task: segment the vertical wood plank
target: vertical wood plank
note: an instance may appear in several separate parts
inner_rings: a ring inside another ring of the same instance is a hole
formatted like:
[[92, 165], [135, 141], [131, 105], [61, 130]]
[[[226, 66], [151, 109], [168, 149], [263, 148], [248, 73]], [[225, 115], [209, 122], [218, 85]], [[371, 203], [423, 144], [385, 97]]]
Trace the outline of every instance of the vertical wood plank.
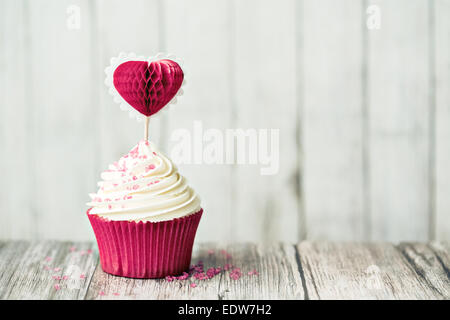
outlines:
[[[84, 214], [86, 210], [85, 203], [89, 189], [95, 184], [93, 169], [95, 165], [97, 138], [96, 129], [97, 113], [92, 107], [95, 84], [91, 81], [93, 72], [91, 63], [92, 55], [91, 28], [92, 21], [89, 16], [89, 1], [48, 1], [29, 1], [29, 48], [25, 54], [29, 63], [24, 76], [29, 79], [31, 88], [26, 93], [29, 100], [23, 106], [30, 114], [33, 129], [29, 138], [32, 145], [33, 155], [31, 159], [32, 175], [23, 182], [34, 188], [30, 200], [37, 216], [36, 221], [27, 221], [38, 229], [36, 237], [58, 239], [84, 239], [90, 235], [89, 224]], [[66, 26], [70, 15], [66, 9], [75, 4], [80, 9], [81, 23], [78, 29], [71, 29]]]
[[[190, 132], [192, 141], [192, 152], [196, 152], [195, 144], [197, 138], [194, 127], [194, 122], [202, 127], [203, 133], [207, 130], [212, 129], [219, 130], [223, 133], [230, 127], [232, 111], [230, 92], [230, 73], [232, 72], [229, 60], [231, 46], [230, 41], [230, 2], [225, 0], [215, 1], [199, 0], [189, 1], [163, 1], [165, 45], [168, 52], [174, 54], [183, 60], [187, 84], [184, 88], [184, 95], [178, 98], [177, 105], [171, 106], [166, 115], [167, 130], [169, 134], [168, 145], [160, 145], [172, 159], [171, 151], [179, 142], [176, 138], [176, 132], [180, 129], [186, 129]], [[219, 164], [195, 163], [195, 154], [191, 154], [191, 164], [178, 164], [180, 172], [188, 179], [190, 184], [200, 196], [204, 210], [197, 237], [197, 241], [222, 241], [231, 240], [232, 221], [231, 216], [233, 205], [231, 195], [232, 188], [231, 181], [231, 166], [226, 164]], [[203, 153], [210, 142], [200, 137], [203, 142]]]
[[[104, 84], [105, 75], [104, 70], [110, 63], [110, 58], [118, 56], [120, 52], [133, 53], [149, 57], [156, 54], [160, 51], [159, 44], [159, 32], [160, 18], [158, 12], [157, 0], [133, 0], [129, 1], [111, 0], [97, 0], [95, 7], [98, 17], [98, 32], [99, 67], [96, 71], [96, 81], [102, 84], [99, 88], [100, 102], [98, 108], [98, 124], [100, 132], [100, 143], [97, 151], [100, 156], [97, 175], [100, 179], [100, 172], [106, 169], [109, 164], [116, 161], [143, 138], [144, 124], [128, 117], [128, 113], [120, 110], [119, 105], [113, 101], [113, 97], [108, 93], [108, 89]], [[160, 119], [151, 119], [149, 129], [149, 139], [157, 142], [160, 138]], [[93, 191], [97, 185], [91, 185]]]
[[382, 12], [381, 29], [370, 31], [368, 35], [369, 49], [368, 85], [370, 126], [371, 169], [370, 176], [372, 227], [373, 238], [391, 241], [414, 239], [423, 240], [428, 239], [429, 223], [429, 181], [430, 177], [429, 166], [429, 53], [428, 43], [429, 27], [427, 0], [376, 1]]
[[435, 120], [436, 126], [435, 130], [436, 144], [436, 167], [435, 171], [436, 185], [436, 207], [435, 234], [437, 239], [442, 240], [450, 240], [450, 169], [450, 149], [449, 145], [450, 137], [450, 40], [450, 3], [444, 0], [438, 0], [434, 2], [434, 18], [435, 16], [434, 31], [435, 35], [434, 42], [435, 65], [434, 67], [436, 87], [436, 109]]
[[29, 11], [27, 2], [9, 0], [0, 2], [0, 117], [1, 121], [0, 130], [0, 144], [1, 152], [0, 163], [2, 170], [2, 177], [0, 181], [0, 218], [2, 222], [0, 226], [0, 238], [7, 239], [32, 239], [36, 234], [36, 212], [29, 200], [33, 198], [34, 176], [34, 170], [33, 147], [31, 139], [33, 133], [31, 120], [33, 112], [29, 95], [32, 84], [29, 76], [30, 72], [29, 48]]
[[[267, 131], [268, 140], [258, 138], [258, 148], [266, 148], [272, 156], [272, 165], [278, 161], [279, 168], [270, 175], [261, 175], [261, 168], [268, 168], [269, 164], [261, 164], [261, 156], [258, 165], [249, 164], [249, 152], [246, 153], [246, 164], [236, 164], [234, 174], [233, 195], [236, 206], [233, 217], [234, 225], [232, 231], [233, 238], [242, 241], [255, 241], [270, 242], [274, 240], [295, 241], [299, 238], [298, 173], [297, 142], [297, 118], [295, 94], [296, 67], [295, 60], [295, 48], [294, 1], [285, 0], [281, 1], [234, 1], [234, 43], [232, 71], [233, 75], [232, 86], [236, 95], [233, 119], [234, 128], [261, 130]], [[279, 130], [279, 136], [271, 136], [271, 129]], [[279, 149], [270, 145], [273, 141], [278, 143], [279, 137]]]
[[302, 121], [303, 135], [302, 142], [304, 158], [303, 165], [304, 170], [303, 185], [308, 238], [316, 239], [345, 240], [366, 239], [363, 194], [364, 186], [363, 171], [362, 124], [362, 46], [363, 34], [361, 18], [361, 5], [351, 1], [342, 1], [323, 0], [319, 1], [305, 1], [303, 18], [304, 38], [303, 66], [304, 66], [303, 112]]

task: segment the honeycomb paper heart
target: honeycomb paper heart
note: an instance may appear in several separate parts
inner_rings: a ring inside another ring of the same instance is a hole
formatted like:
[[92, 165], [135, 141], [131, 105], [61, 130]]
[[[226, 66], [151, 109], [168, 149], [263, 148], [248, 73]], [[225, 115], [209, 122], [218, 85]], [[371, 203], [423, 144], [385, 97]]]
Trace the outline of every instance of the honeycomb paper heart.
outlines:
[[179, 90], [182, 84], [184, 76], [182, 69], [176, 62], [168, 59], [162, 59], [150, 62], [144, 61], [128, 61], [121, 64], [115, 69], [113, 76], [113, 84], [117, 91], [127, 103], [139, 112], [147, 117], [156, 113], [169, 103]]

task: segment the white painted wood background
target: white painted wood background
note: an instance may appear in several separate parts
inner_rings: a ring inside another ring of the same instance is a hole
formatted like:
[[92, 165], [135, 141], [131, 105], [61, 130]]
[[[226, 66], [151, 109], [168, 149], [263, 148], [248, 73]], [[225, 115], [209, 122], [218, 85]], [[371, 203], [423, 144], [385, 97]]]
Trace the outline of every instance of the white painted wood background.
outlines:
[[[104, 69], [121, 50], [150, 56], [159, 51], [175, 53], [185, 60], [188, 84], [181, 101], [160, 119], [151, 121], [150, 136], [164, 150], [169, 151], [171, 133], [178, 128], [192, 129], [193, 121], [202, 120], [204, 128], [280, 128], [280, 170], [278, 175], [260, 176], [258, 166], [224, 165], [181, 165], [180, 169], [202, 197], [205, 212], [198, 234], [198, 240], [296, 241], [306, 239], [399, 241], [406, 240], [450, 239], [450, 0], [357, 1], [353, 0], [192, 0], [186, 1], [164, 0], [0, 0], [0, 239], [94, 239], [85, 214], [87, 194], [94, 191], [101, 170], [131, 148], [142, 137], [142, 126], [128, 118], [113, 101], [104, 84]], [[381, 29], [368, 30], [366, 8], [373, 3], [381, 9]], [[71, 30], [66, 27], [69, 5], [77, 5], [81, 11], [81, 29]]]

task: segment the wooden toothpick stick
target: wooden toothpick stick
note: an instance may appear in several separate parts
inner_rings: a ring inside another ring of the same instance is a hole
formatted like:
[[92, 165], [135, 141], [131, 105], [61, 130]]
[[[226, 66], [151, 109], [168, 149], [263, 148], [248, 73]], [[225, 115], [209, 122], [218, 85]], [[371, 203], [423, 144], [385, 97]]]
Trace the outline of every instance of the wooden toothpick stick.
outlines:
[[149, 121], [149, 117], [145, 117], [145, 124], [144, 133], [145, 141], [148, 141], [148, 135]]

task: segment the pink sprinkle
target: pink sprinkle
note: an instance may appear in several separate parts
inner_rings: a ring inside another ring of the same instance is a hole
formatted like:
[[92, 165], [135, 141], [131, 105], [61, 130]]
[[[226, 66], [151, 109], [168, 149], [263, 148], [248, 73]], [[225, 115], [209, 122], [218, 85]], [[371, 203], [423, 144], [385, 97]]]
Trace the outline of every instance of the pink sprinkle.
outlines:
[[154, 182], [155, 184], [160, 182], [161, 181], [157, 180]]
[[154, 169], [155, 167], [155, 165], [153, 164], [148, 165], [145, 169], [146, 173], [147, 172]]
[[64, 277], [61, 279], [66, 280], [69, 278], [66, 274], [66, 276], [62, 276]]
[[177, 277], [178, 280], [186, 280], [189, 276], [190, 275], [186, 272], [185, 273], [184, 271], [182, 275]]
[[191, 282], [190, 287], [193, 288], [197, 287], [197, 284], [196, 283], [192, 283]]
[[60, 288], [61, 288], [59, 284], [55, 284], [54, 287], [55, 290], [60, 290]]
[[59, 276], [53, 276], [52, 278], [55, 280], [61, 280], [61, 277]]
[[202, 273], [198, 273], [194, 274], [194, 278], [198, 279], [199, 280], [204, 280], [208, 278], [204, 272], [200, 272]]
[[113, 186], [116, 187], [119, 185], [116, 183], [114, 183]]
[[146, 139], [145, 144], [147, 146], [149, 146], [149, 143]]
[[132, 178], [133, 180], [137, 180], [138, 179], [137, 176], [133, 176]]
[[134, 185], [133, 188], [133, 190], [137, 190], [139, 187], [139, 185]]
[[116, 292], [117, 293], [113, 293], [113, 295], [117, 296], [121, 295], [120, 294]]
[[128, 196], [127, 199], [132, 199], [132, 196]]
[[240, 268], [234, 268], [230, 273], [230, 277], [234, 280], [238, 280], [242, 275], [242, 274], [240, 270]]
[[112, 208], [112, 206], [110, 205], [108, 205], [108, 209], [111, 210]]
[[248, 275], [257, 275], [255, 276], [259, 275], [259, 273], [256, 269], [253, 270], [248, 272]]
[[167, 276], [165, 277], [166, 281], [171, 282], [175, 279], [174, 278], [173, 276]]
[[105, 292], [103, 291], [101, 291], [97, 294], [100, 296], [104, 296], [105, 294]]
[[85, 279], [86, 278], [85, 274], [81, 274], [80, 277], [80, 279]]
[[76, 247], [72, 246], [69, 250], [72, 252], [76, 251], [78, 249]]
[[206, 272], [206, 274], [208, 277], [209, 278], [213, 278], [216, 274], [215, 268], [209, 268]]

